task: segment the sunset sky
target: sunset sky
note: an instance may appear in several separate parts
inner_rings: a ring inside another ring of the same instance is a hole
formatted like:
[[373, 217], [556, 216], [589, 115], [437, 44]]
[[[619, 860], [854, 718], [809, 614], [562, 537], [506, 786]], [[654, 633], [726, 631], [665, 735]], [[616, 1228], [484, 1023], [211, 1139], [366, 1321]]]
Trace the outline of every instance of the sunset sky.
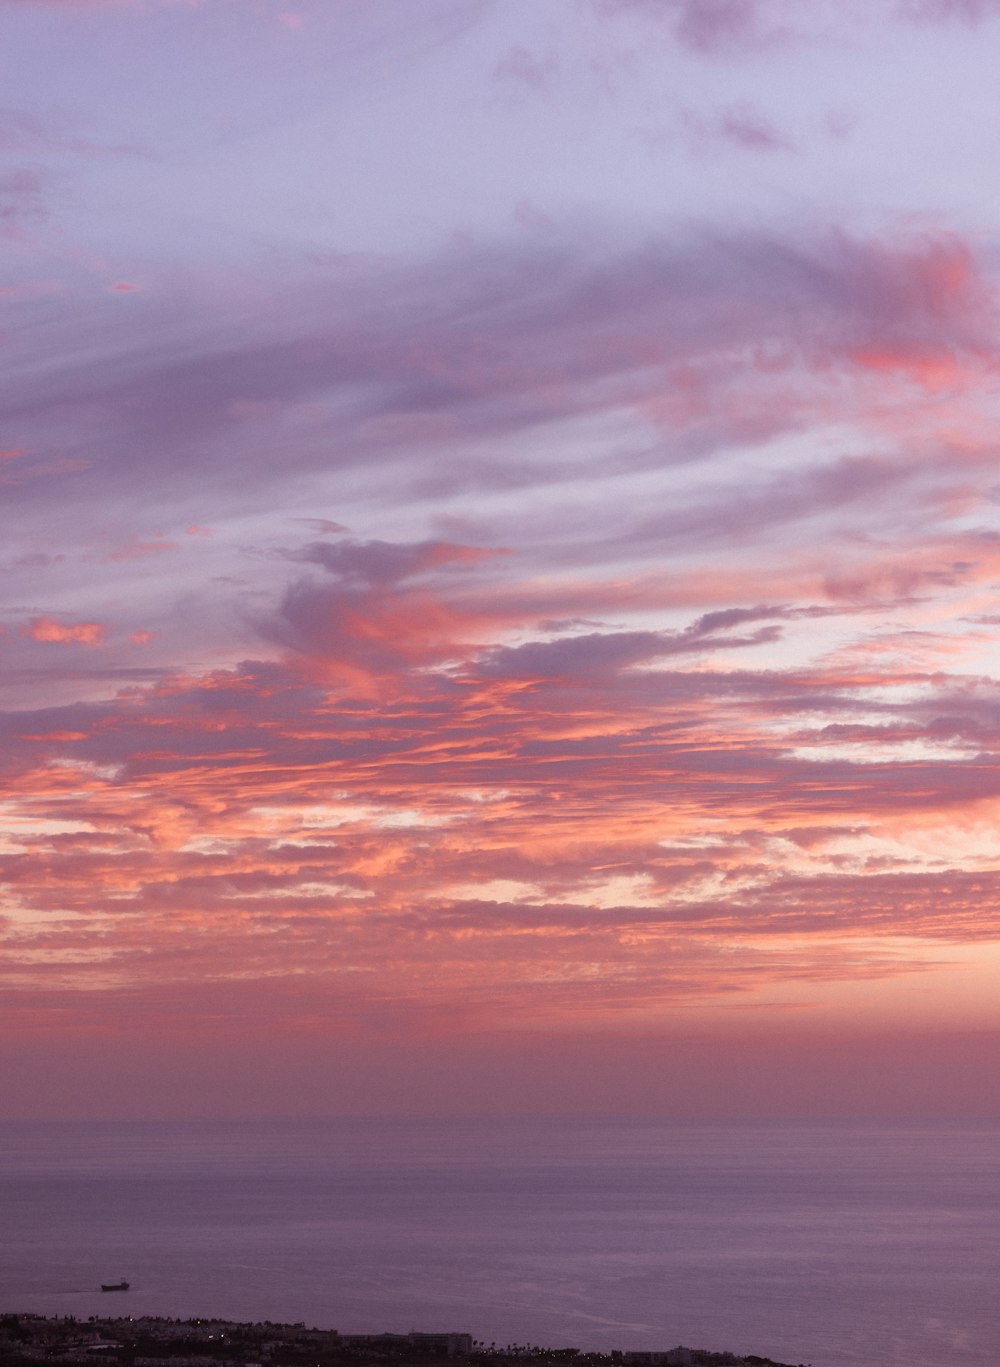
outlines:
[[0, 1098], [11, 1116], [498, 1112], [1000, 1114], [1000, 0], [0, 0], [0, 480], [3, 486]]

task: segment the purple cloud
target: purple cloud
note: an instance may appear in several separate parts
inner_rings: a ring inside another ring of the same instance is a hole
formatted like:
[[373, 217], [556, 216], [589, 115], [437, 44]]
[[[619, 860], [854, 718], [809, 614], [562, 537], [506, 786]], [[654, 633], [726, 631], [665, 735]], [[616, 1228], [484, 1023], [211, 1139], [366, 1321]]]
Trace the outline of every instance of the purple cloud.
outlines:
[[[428, 497], [459, 491], [524, 487], [538, 481], [545, 458], [510, 454], [501, 461], [469, 452], [470, 441], [494, 439], [625, 405], [640, 413], [664, 404], [671, 391], [690, 414], [691, 452], [729, 442], [737, 431], [777, 432], [802, 420], [769, 397], [774, 383], [758, 359], [768, 347], [820, 383], [830, 366], [926, 370], [975, 362], [991, 348], [991, 304], [971, 256], [958, 239], [928, 237], [908, 243], [859, 241], [843, 236], [803, 244], [760, 235], [707, 235], [649, 241], [596, 263], [573, 241], [451, 257], [413, 269], [371, 272], [291, 296], [253, 340], [242, 339], [220, 300], [210, 343], [193, 316], [173, 321], [184, 354], [172, 358], [161, 343], [162, 308], [136, 312], [117, 350], [89, 357], [80, 347], [60, 366], [39, 357], [21, 366], [0, 414], [16, 445], [87, 460], [65, 483], [75, 499], [103, 501], [110, 486], [119, 500], [155, 489], [167, 507], [194, 487], [266, 503], [268, 487], [291, 470], [360, 469]], [[330, 430], [285, 441], [284, 428], [303, 405], [332, 405]], [[14, 212], [30, 212], [40, 187], [32, 177], [17, 178]], [[729, 412], [725, 398], [736, 380], [752, 385], [760, 403], [739, 397]], [[29, 503], [44, 487], [28, 479], [15, 493]], [[237, 449], [246, 478], [232, 489], [231, 461]], [[580, 463], [550, 467], [553, 479], [581, 474]], [[688, 459], [682, 427], [673, 437], [678, 459]]]
[[915, 20], [934, 21], [960, 20], [969, 23], [978, 23], [1000, 14], [1000, 3], [996, 0], [900, 0], [899, 11], [904, 17]]
[[519, 44], [511, 48], [496, 64], [493, 71], [493, 79], [501, 84], [519, 86], [539, 94], [545, 93], [550, 89], [557, 74], [559, 65], [557, 57], [551, 52], [542, 57], [537, 56], [524, 46]]
[[30, 227], [45, 219], [48, 215], [47, 199], [48, 181], [41, 173], [32, 167], [21, 167], [0, 174], [0, 234], [13, 238], [24, 238]]
[[405, 544], [378, 541], [362, 542], [342, 540], [334, 543], [312, 543], [287, 555], [289, 559], [316, 564], [342, 580], [386, 587], [449, 564], [476, 564], [498, 553], [480, 548], [437, 542]]
[[767, 152], [793, 150], [793, 144], [789, 138], [778, 130], [774, 124], [754, 106], [746, 102], [725, 107], [719, 114], [716, 126], [720, 136], [732, 143], [747, 150]]
[[702, 55], [723, 56], [758, 50], [785, 36], [786, 30], [772, 22], [773, 0], [596, 0], [600, 10], [609, 14], [633, 12], [668, 21], [675, 37], [682, 45]]
[[136, 143], [109, 143], [68, 131], [63, 120], [42, 117], [37, 114], [18, 109], [0, 109], [0, 153], [18, 156], [54, 156], [67, 155], [75, 157], [148, 157], [149, 153]]

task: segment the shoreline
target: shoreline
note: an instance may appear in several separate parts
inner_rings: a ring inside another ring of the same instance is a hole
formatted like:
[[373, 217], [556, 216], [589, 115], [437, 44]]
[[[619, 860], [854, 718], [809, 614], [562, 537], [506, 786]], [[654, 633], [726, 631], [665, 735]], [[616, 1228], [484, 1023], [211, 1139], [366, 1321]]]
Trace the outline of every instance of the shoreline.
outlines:
[[[528, 1359], [538, 1367], [745, 1367], [809, 1367], [805, 1363], [787, 1364], [763, 1356], [678, 1346], [659, 1350], [618, 1349], [598, 1353], [573, 1346], [549, 1347], [528, 1343], [488, 1344], [463, 1331], [345, 1334], [331, 1328], [308, 1327], [304, 1322], [240, 1321], [201, 1317], [189, 1319], [121, 1314], [50, 1317], [28, 1311], [0, 1311], [0, 1362], [9, 1367], [26, 1367], [37, 1362], [106, 1364], [124, 1367], [428, 1367], [447, 1359], [457, 1367], [519, 1367]], [[125, 1296], [128, 1289], [115, 1287], [108, 1295]]]

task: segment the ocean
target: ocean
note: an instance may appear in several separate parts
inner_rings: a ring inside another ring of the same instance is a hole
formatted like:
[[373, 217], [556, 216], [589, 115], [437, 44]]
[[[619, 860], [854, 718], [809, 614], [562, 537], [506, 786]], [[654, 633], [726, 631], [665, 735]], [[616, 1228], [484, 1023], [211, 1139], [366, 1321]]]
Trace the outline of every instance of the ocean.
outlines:
[[[350, 1332], [461, 1331], [499, 1347], [515, 1342], [599, 1349], [706, 1347], [828, 1367], [995, 1367], [1000, 1357], [1000, 1127], [994, 1125], [702, 1122], [604, 1119], [350, 1120], [0, 1124], [0, 1310], [83, 1316], [106, 1312], [298, 1322]], [[124, 1278], [133, 1285], [127, 1294], [101, 1294], [98, 1284]]]

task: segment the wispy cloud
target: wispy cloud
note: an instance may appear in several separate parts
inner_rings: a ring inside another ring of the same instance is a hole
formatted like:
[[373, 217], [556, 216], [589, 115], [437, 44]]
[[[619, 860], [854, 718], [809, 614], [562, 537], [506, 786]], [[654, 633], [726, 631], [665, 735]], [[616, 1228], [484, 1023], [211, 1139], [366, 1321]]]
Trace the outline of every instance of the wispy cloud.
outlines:
[[781, 38], [785, 32], [774, 16], [781, 15], [782, 6], [771, 0], [597, 0], [600, 9], [609, 14], [635, 12], [659, 20], [666, 20], [679, 42], [701, 54], [721, 55], [757, 50]]
[[[389, 0], [382, 6], [8, 0], [0, 8], [15, 49], [0, 125], [0, 230], [9, 249], [0, 292], [0, 480], [6, 513], [0, 617], [0, 871], [9, 1038], [98, 1040], [133, 1027], [162, 1053], [218, 1028], [237, 1073], [250, 1077], [250, 1035], [271, 1049], [349, 1039], [359, 1056], [425, 1039], [431, 1072], [470, 1036], [495, 1060], [511, 1040], [566, 1040], [609, 1060], [620, 1037], [661, 1041], [706, 1021], [717, 1062], [750, 1019], [777, 1038], [789, 1018], [829, 1034], [915, 1028], [992, 1023], [991, 1007], [955, 984], [980, 979], [998, 934], [995, 844], [1000, 743], [996, 642], [1000, 569], [997, 249], [981, 194], [993, 167], [994, 76], [982, 54], [990, 3], [791, 4], [789, 0]], [[945, 52], [954, 101], [926, 101]], [[834, 115], [849, 88], [851, 139]]]

